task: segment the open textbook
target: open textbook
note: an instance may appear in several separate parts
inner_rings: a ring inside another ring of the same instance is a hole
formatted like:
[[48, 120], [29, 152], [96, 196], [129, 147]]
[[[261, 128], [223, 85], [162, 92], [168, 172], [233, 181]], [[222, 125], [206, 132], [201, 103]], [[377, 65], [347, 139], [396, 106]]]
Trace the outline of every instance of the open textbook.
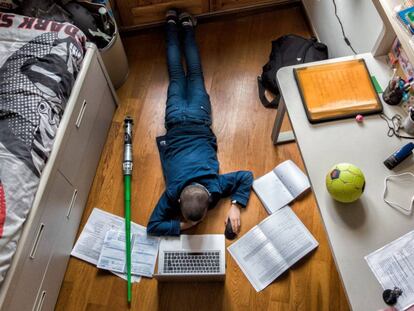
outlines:
[[290, 160], [287, 160], [275, 167], [272, 171], [257, 179], [253, 183], [253, 188], [267, 211], [270, 214], [287, 205], [310, 187], [309, 181], [307, 177], [298, 167], [295, 163]]
[[285, 271], [300, 259], [318, 246], [318, 242], [315, 239], [291, 209], [288, 205], [269, 216], [234, 243], [227, 249], [238, 264], [255, 289], [259, 292], [266, 287]]

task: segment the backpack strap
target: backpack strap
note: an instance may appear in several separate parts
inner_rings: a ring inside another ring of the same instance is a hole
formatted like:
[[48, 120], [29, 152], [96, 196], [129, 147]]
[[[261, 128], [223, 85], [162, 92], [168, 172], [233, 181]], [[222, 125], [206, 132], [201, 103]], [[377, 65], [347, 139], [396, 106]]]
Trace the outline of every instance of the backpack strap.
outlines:
[[274, 99], [273, 100], [269, 102], [265, 95], [266, 88], [263, 85], [261, 76], [258, 76], [257, 79], [258, 84], [258, 88], [259, 98], [264, 107], [269, 108], [278, 108], [278, 106], [280, 98], [280, 94], [276, 95]]

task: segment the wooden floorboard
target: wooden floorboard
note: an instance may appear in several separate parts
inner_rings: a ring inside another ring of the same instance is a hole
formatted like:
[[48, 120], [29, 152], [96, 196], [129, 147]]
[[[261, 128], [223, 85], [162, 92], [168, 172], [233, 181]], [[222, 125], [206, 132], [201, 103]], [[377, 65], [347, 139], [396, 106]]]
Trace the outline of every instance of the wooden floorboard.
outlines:
[[[256, 79], [269, 54], [272, 40], [284, 34], [292, 33], [307, 36], [311, 35], [302, 12], [299, 8], [290, 8], [260, 14], [202, 24], [196, 29], [205, 75], [206, 86], [211, 98], [213, 109], [213, 127], [218, 139], [221, 173], [236, 170], [252, 170], [255, 176], [259, 177], [284, 160], [291, 159], [303, 168], [298, 147], [293, 143], [276, 147], [272, 145], [270, 137], [276, 110], [266, 109], [259, 103]], [[151, 212], [164, 188], [164, 183], [155, 138], [165, 132], [163, 124], [168, 79], [165, 57], [164, 33], [160, 30], [126, 38], [124, 42], [130, 63], [130, 75], [124, 86], [118, 90], [120, 105], [116, 112], [89, 197], [80, 228], [82, 229], [92, 209], [97, 207], [123, 217], [123, 180], [121, 166], [123, 147], [123, 118], [130, 114], [135, 120], [133, 145], [134, 149], [134, 161], [132, 203], [132, 220], [146, 227]], [[230, 255], [226, 254], [227, 274], [225, 283], [204, 283], [158, 284], [156, 280], [144, 279], [133, 287], [132, 310], [297, 310], [349, 310], [346, 298], [333, 261], [324, 229], [313, 195], [309, 193], [292, 205], [294, 211], [319, 242], [319, 247], [259, 294], [255, 291]], [[56, 307], [57, 310], [126, 310], [126, 282], [109, 273], [100, 271], [91, 265], [71, 257]], [[188, 233], [223, 233], [225, 216], [230, 204], [229, 200], [223, 200], [220, 204], [210, 212], [202, 223]], [[253, 192], [247, 210], [242, 212], [242, 235], [268, 215]], [[287, 119], [282, 128], [289, 128]], [[227, 247], [232, 242], [226, 241]]]

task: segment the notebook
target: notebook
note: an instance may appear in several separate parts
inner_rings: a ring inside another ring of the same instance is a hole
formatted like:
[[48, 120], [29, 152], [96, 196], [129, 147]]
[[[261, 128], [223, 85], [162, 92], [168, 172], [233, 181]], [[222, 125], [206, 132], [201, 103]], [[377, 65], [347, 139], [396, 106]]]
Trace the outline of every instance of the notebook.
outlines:
[[367, 115], [382, 112], [383, 108], [372, 81], [364, 60], [362, 59], [355, 59], [357, 60], [344, 61], [320, 65], [315, 65], [293, 69], [308, 120], [312, 123], [316, 123], [333, 120], [354, 117], [359, 114]]
[[253, 189], [258, 196], [268, 213], [271, 214], [288, 204], [310, 187], [309, 181], [307, 177], [292, 160], [287, 160], [277, 166], [271, 171], [253, 182]]

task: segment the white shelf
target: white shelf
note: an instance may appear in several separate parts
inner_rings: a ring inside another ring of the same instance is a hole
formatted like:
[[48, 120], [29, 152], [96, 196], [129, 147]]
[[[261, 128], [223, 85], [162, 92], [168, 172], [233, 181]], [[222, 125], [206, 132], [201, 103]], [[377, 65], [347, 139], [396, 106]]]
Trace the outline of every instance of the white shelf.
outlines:
[[396, 17], [395, 7], [402, 4], [404, 2], [401, 0], [372, 0], [373, 4], [376, 6], [377, 10], [381, 17], [383, 21], [384, 25], [384, 30], [382, 39], [377, 46], [377, 51], [373, 51], [375, 55], [381, 54], [385, 54], [385, 50], [390, 48], [394, 37], [397, 36], [411, 63], [414, 64], [414, 42], [413, 35], [409, 33], [409, 32]]

